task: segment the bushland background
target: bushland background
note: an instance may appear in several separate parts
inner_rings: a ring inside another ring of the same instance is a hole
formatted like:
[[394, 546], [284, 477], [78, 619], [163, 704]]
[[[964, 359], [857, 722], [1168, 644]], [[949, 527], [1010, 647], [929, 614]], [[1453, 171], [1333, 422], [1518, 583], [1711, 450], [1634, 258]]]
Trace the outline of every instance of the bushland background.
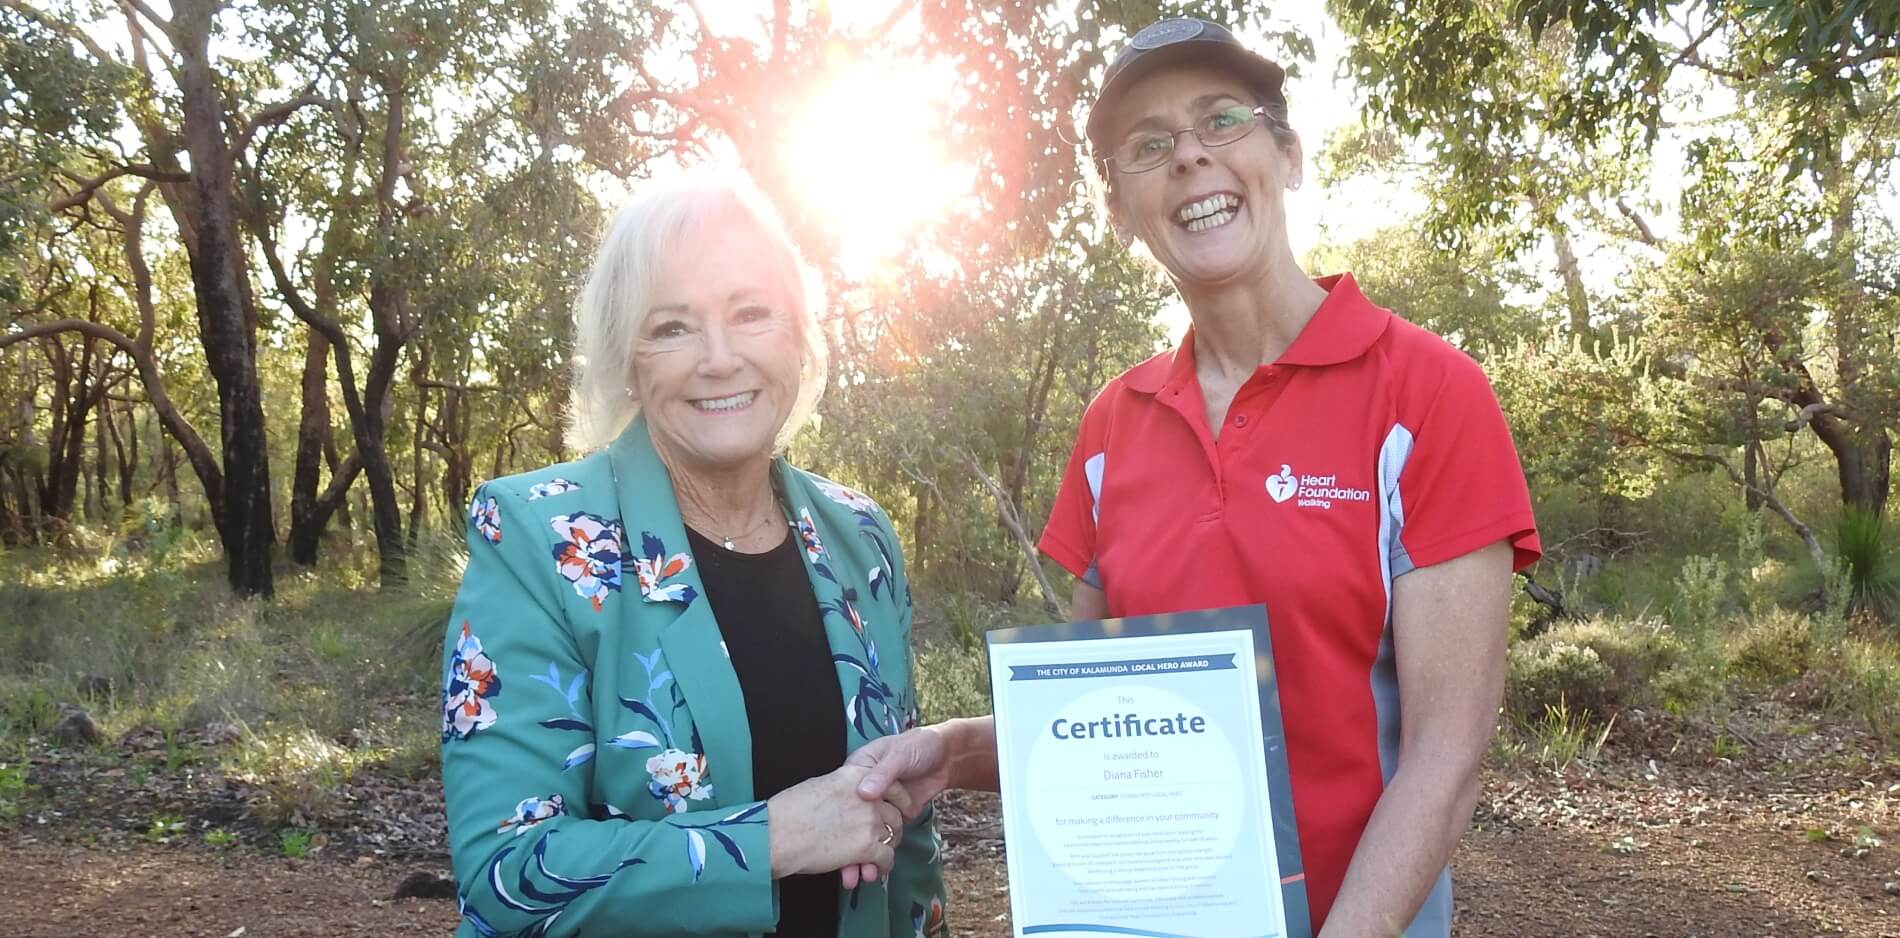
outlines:
[[[1164, 13], [1196, 13], [1233, 23], [1294, 73], [1288, 88], [1311, 185], [1292, 199], [1294, 235], [1312, 273], [1354, 271], [1370, 296], [1446, 336], [1485, 366], [1514, 430], [1548, 550], [1514, 601], [1509, 688], [1476, 827], [1461, 854], [1461, 934], [1900, 934], [1895, 804], [1900, 795], [1900, 541], [1888, 505], [1900, 408], [1900, 6], [1876, 0], [1426, 0], [1273, 7], [1231, 2], [551, 3], [546, 0], [0, 0], [0, 854], [24, 874], [0, 887], [0, 909], [27, 934], [286, 934], [451, 929], [443, 892], [437, 706], [440, 632], [463, 563], [462, 514], [475, 483], [560, 459], [571, 351], [568, 311], [605, 217], [639, 181], [705, 162], [744, 166], [775, 197], [825, 281], [834, 373], [817, 422], [793, 447], [795, 462], [871, 492], [902, 530], [919, 606], [919, 678], [929, 719], [986, 711], [981, 632], [1060, 614], [1067, 578], [1032, 555], [1081, 410], [1102, 382], [1177, 338], [1186, 321], [1165, 280], [1106, 231], [1073, 138], [1092, 78], [1130, 31]], [[959, 796], [946, 804], [960, 929], [1007, 931], [994, 803]]]

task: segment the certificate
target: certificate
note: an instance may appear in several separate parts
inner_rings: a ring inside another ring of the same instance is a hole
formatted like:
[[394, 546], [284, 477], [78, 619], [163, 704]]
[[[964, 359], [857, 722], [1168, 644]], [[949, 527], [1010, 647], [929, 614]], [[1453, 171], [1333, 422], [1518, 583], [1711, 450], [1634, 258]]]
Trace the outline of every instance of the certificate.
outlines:
[[1265, 609], [1246, 607], [991, 631], [988, 639], [1014, 934], [1307, 938], [1311, 932], [1286, 767], [1285, 744]]

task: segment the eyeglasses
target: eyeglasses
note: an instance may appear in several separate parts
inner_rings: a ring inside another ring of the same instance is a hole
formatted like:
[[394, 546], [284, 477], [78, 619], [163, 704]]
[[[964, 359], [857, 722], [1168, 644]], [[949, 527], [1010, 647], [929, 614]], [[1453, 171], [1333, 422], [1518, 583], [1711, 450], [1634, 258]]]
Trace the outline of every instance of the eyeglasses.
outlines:
[[1264, 106], [1254, 107], [1237, 104], [1202, 116], [1193, 126], [1172, 131], [1150, 131], [1137, 134], [1118, 144], [1102, 161], [1124, 173], [1142, 173], [1156, 168], [1171, 160], [1180, 134], [1192, 132], [1203, 147], [1216, 147], [1228, 145], [1246, 137], [1261, 124], [1273, 120]]

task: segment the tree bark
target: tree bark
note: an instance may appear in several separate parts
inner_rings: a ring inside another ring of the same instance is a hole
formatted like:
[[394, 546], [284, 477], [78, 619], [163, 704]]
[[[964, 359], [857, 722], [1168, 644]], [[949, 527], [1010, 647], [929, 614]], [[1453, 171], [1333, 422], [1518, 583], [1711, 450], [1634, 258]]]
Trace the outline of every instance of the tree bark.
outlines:
[[1558, 260], [1558, 269], [1564, 285], [1565, 302], [1569, 313], [1569, 326], [1571, 334], [1588, 338], [1594, 335], [1591, 323], [1588, 296], [1581, 274], [1579, 262], [1567, 233], [1560, 225], [1553, 222], [1548, 228]]
[[[255, 226], [264, 257], [282, 299], [297, 316], [323, 335], [330, 348], [356, 447], [355, 455], [369, 484], [373, 528], [379, 555], [379, 580], [386, 587], [406, 582], [402, 513], [387, 452], [386, 429], [394, 399], [389, 396], [404, 345], [415, 335], [416, 327], [408, 320], [406, 291], [392, 267], [397, 261], [386, 258], [371, 271], [368, 303], [376, 342], [360, 388], [347, 335], [328, 309], [313, 307], [294, 283], [281, 257], [268, 219], [259, 217]], [[407, 93], [394, 78], [383, 84], [387, 106], [376, 195], [378, 208], [377, 233], [379, 243], [388, 246], [394, 242], [400, 209], [395, 203], [395, 189], [400, 173]]]
[[215, 0], [176, 0], [171, 28], [179, 63], [179, 85], [183, 101], [185, 140], [191, 163], [189, 189], [195, 206], [190, 269], [196, 297], [201, 341], [218, 390], [221, 424], [224, 526], [222, 531], [230, 584], [239, 594], [269, 597], [274, 591], [272, 564], [274, 537], [266, 433], [254, 352], [240, 280], [232, 156], [225, 131], [225, 114], [208, 48], [213, 18], [219, 5]]
[[[419, 380], [416, 384], [416, 398], [412, 432], [411, 475], [413, 486], [407, 528], [406, 550], [411, 551], [415, 549], [426, 514], [427, 486], [424, 481], [424, 468], [428, 429], [427, 412], [429, 397], [427, 385]], [[414, 373], [419, 377], [427, 374], [431, 357], [429, 344], [422, 342]]]
[[294, 461], [290, 523], [287, 546], [291, 561], [299, 566], [313, 567], [317, 564], [322, 525], [317, 516], [318, 489], [321, 482], [323, 446], [330, 424], [328, 401], [328, 342], [317, 330], [309, 329], [306, 336], [306, 349], [302, 376], [300, 417]]

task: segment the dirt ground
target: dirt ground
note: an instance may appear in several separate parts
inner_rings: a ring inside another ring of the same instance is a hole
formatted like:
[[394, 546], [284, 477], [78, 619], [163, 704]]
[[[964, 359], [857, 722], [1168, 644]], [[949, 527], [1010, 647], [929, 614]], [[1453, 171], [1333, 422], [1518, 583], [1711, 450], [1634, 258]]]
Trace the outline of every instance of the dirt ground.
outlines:
[[[1848, 732], [1763, 717], [1756, 728], [1734, 719], [1724, 732], [1747, 736], [1754, 744], [1739, 758], [1713, 758], [1706, 733], [1638, 715], [1621, 722], [1623, 752], [1592, 767], [1556, 773], [1529, 765], [1490, 771], [1476, 820], [1454, 860], [1458, 935], [1470, 936], [1667, 936], [1671, 938], [1830, 935], [1900, 938], [1900, 760]], [[439, 801], [431, 807], [426, 783], [406, 790], [373, 787], [344, 795], [344, 805], [399, 801], [419, 805], [420, 819], [338, 826], [312, 857], [293, 860], [269, 854], [261, 831], [232, 847], [214, 848], [192, 838], [155, 845], [139, 833], [142, 813], [164, 809], [195, 819], [210, 811], [231, 826], [232, 797], [195, 801], [175, 787], [153, 795], [97, 787], [118, 776], [46, 763], [36, 766], [37, 782], [52, 798], [43, 810], [0, 826], [0, 933], [13, 935], [103, 938], [177, 936], [449, 935], [456, 922], [451, 899], [394, 899], [398, 884], [412, 874], [447, 872], [439, 841]], [[966, 937], [1009, 935], [1007, 890], [1000, 825], [993, 796], [950, 794], [943, 804], [953, 929]]]

